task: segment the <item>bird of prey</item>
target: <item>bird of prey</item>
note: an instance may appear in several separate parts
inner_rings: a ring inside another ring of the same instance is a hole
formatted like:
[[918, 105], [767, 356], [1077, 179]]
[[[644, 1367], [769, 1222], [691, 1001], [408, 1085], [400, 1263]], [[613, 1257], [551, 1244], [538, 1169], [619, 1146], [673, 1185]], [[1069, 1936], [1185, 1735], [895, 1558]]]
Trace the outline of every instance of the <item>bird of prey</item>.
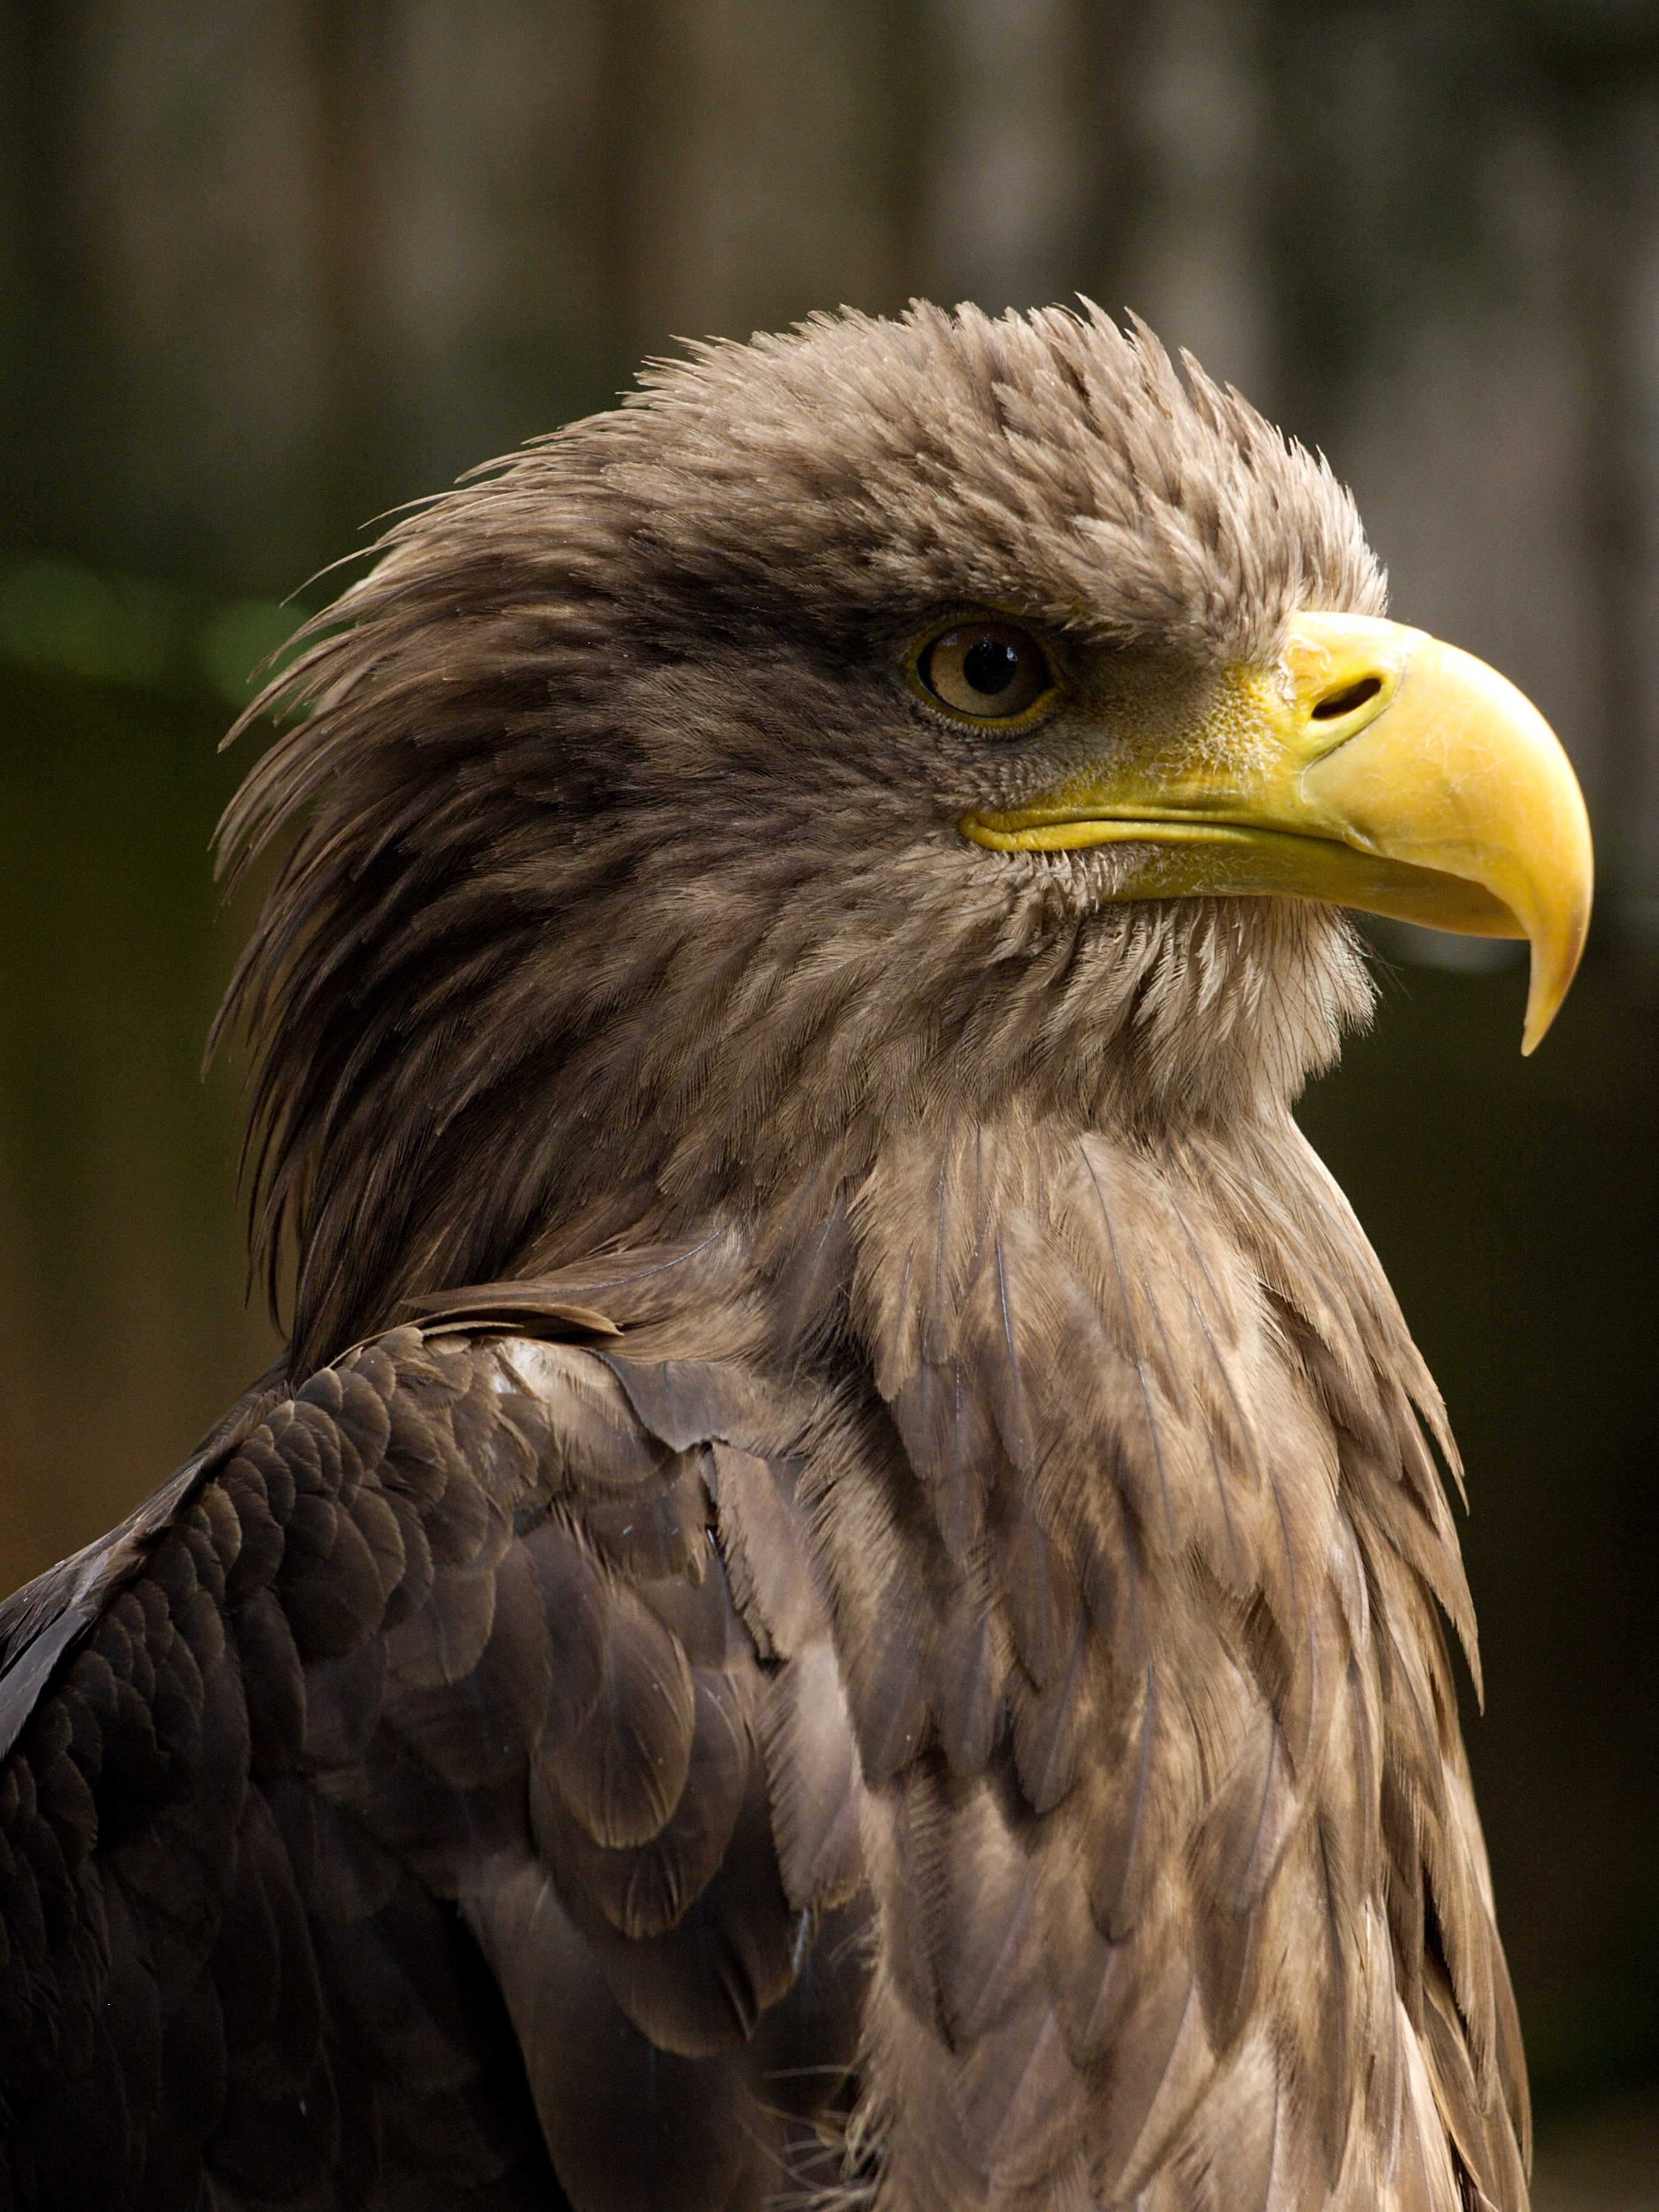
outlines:
[[1587, 924], [1590, 851], [1577, 787], [1541, 719], [1490, 669], [1383, 616], [1383, 581], [1339, 483], [1236, 395], [1091, 309], [991, 319], [919, 306], [896, 321], [846, 315], [659, 367], [620, 408], [566, 429], [404, 520], [276, 688], [298, 705], [228, 814], [230, 854], [287, 841], [226, 1013], [252, 1034], [258, 1249], [295, 1267], [289, 1353], [125, 1525], [11, 1599], [0, 1619], [0, 2203], [7, 2207], [739, 2212], [816, 2205], [900, 2212], [1514, 2212], [1526, 2202], [1527, 2088], [1440, 1621], [1475, 1648], [1443, 1476], [1459, 1467], [1440, 1401], [1358, 1224], [1290, 1112], [1370, 997], [1350, 908], [1532, 941], [1529, 1048], [1566, 990]]

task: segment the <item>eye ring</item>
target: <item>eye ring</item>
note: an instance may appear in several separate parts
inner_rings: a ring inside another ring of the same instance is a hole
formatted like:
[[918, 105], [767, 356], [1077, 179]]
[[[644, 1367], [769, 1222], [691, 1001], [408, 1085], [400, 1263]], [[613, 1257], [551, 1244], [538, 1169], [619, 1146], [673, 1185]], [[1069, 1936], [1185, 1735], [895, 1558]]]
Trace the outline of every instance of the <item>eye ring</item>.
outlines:
[[914, 686], [927, 702], [957, 718], [983, 726], [1008, 727], [1026, 721], [1055, 690], [1055, 678], [1049, 658], [1038, 641], [1019, 625], [989, 616], [969, 616], [954, 621], [927, 639], [912, 656], [908, 671]]

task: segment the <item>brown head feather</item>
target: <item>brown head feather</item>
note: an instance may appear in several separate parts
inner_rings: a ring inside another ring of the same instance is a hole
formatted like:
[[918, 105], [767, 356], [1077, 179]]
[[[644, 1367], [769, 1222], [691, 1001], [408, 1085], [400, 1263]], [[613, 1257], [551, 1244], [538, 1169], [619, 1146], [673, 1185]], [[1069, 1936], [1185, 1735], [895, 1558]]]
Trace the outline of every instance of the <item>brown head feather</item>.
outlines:
[[285, 1234], [298, 1249], [293, 1352], [301, 1371], [389, 1319], [410, 1295], [517, 1272], [576, 1239], [672, 1232], [723, 1194], [771, 1190], [806, 1160], [942, 1096], [1051, 1097], [1095, 1119], [1208, 1114], [1293, 1089], [1368, 1000], [1346, 925], [1326, 911], [1269, 902], [1101, 904], [1119, 861], [1107, 850], [1036, 860], [967, 848], [954, 827], [966, 805], [1012, 795], [1007, 757], [940, 728], [897, 677], [903, 639], [954, 604], [991, 601], [1200, 685], [1219, 663], [1267, 659], [1298, 607], [1381, 611], [1384, 587], [1349, 500], [1328, 469], [1188, 362], [1185, 386], [1152, 335], [1058, 309], [998, 320], [921, 306], [894, 323], [850, 315], [656, 368], [618, 410], [574, 424], [398, 525], [373, 571], [315, 623], [311, 648], [264, 698], [309, 708], [258, 764], [225, 817], [222, 846], [236, 864], [297, 827], [220, 1019], [245, 1024], [253, 1045], [258, 1244], [272, 1280]]

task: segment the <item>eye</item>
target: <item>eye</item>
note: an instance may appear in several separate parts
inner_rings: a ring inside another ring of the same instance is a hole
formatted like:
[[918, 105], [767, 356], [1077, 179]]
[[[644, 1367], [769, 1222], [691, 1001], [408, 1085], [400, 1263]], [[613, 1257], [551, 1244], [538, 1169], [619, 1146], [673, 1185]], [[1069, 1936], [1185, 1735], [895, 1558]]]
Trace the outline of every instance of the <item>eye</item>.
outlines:
[[1010, 624], [969, 621], [947, 630], [925, 647], [916, 664], [916, 675], [924, 690], [950, 709], [982, 720], [1012, 720], [1024, 713], [1051, 685], [1053, 679], [1046, 656], [1033, 637]]

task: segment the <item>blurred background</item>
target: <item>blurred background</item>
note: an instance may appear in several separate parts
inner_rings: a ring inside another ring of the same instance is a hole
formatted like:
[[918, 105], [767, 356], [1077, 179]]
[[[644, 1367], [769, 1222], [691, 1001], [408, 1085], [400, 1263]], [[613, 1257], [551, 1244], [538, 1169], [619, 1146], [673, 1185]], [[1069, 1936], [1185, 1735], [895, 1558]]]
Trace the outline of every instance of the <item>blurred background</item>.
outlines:
[[1541, 1054], [1518, 1059], [1524, 968], [1504, 946], [1390, 933], [1379, 1020], [1302, 1110], [1368, 1225], [1449, 1404], [1469, 1467], [1468, 1554], [1490, 1692], [1469, 1741], [1541, 2110], [1540, 2207], [1659, 2205], [1659, 84], [1656, 0], [0, 0], [0, 1582], [8, 1588], [100, 1533], [162, 1476], [275, 1350], [272, 1326], [244, 1297], [235, 1061], [198, 1077], [202, 1039], [250, 913], [217, 908], [206, 850], [216, 815], [253, 754], [215, 752], [252, 665], [334, 587], [316, 573], [367, 544], [370, 519], [611, 395], [677, 336], [742, 335], [843, 302], [892, 312], [915, 293], [998, 309], [1087, 293], [1115, 313], [1130, 305], [1334, 462], [1393, 574], [1395, 611], [1492, 659], [1538, 702], [1574, 756], [1599, 832], [1599, 909], [1583, 974]]

